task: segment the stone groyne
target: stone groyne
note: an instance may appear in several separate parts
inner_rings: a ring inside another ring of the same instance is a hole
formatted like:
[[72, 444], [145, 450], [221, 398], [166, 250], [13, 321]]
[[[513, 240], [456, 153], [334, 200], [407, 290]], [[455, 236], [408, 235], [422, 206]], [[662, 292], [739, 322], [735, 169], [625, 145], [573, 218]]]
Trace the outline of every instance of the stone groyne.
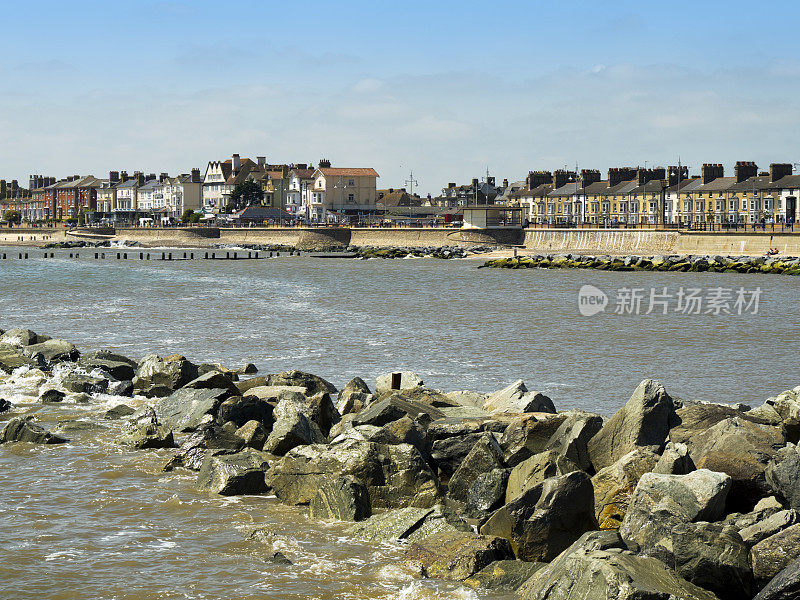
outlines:
[[554, 269], [591, 269], [611, 271], [651, 271], [778, 274], [800, 276], [800, 258], [779, 256], [759, 257], [704, 255], [610, 256], [576, 255], [565, 254], [542, 255], [499, 258], [486, 261], [480, 268], [526, 269], [531, 268]]
[[[378, 377], [371, 386], [357, 376], [340, 389], [323, 378], [297, 370], [258, 376], [253, 364], [234, 370], [213, 364], [196, 364], [179, 355], [132, 358], [106, 351], [81, 352], [73, 344], [23, 329], [0, 330], [0, 375], [6, 389], [25, 379], [30, 401], [0, 402], [1, 444], [45, 444], [56, 453], [72, 433], [99, 427], [119, 431], [113, 442], [126, 450], [154, 453], [164, 472], [178, 471], [195, 478], [197, 488], [215, 496], [271, 495], [313, 521], [350, 521], [346, 536], [371, 544], [396, 543], [404, 549], [402, 560], [423, 576], [456, 581], [478, 588], [514, 590], [522, 600], [566, 600], [573, 598], [720, 600], [777, 600], [800, 594], [800, 425], [800, 387], [780, 393], [756, 407], [730, 403], [697, 403], [672, 397], [660, 382], [646, 378], [612, 417], [576, 410], [559, 412], [550, 398], [518, 381], [489, 394], [472, 391], [443, 392], [428, 386], [413, 372], [397, 372]], [[81, 419], [80, 430], [57, 425], [52, 432], [41, 425], [75, 403], [103, 406], [94, 423]], [[253, 530], [248, 539], [270, 541], [269, 529]], [[36, 453], [19, 451], [20, 460], [35, 460]], [[290, 566], [292, 556], [271, 556]], [[119, 403], [106, 410], [109, 394]]]

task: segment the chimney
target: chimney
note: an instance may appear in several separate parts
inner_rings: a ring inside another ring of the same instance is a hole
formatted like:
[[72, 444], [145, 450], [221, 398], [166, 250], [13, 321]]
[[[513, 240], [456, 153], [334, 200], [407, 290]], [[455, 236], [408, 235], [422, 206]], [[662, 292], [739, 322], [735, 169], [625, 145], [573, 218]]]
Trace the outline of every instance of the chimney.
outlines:
[[573, 172], [569, 172], [562, 169], [554, 171], [554, 184], [556, 188], [562, 187], [571, 181], [572, 177], [574, 174]]
[[479, 179], [477, 178], [473, 178], [472, 181], [472, 185], [473, 189], [477, 189], [479, 184]]
[[138, 186], [143, 186], [145, 182], [145, 177], [143, 173], [139, 172], [138, 171], [135, 175], [137, 179], [138, 183]]
[[31, 189], [31, 190], [36, 188], [37, 176], [35, 175], [30, 175], [29, 178], [29, 189]]
[[199, 183], [201, 182], [200, 173], [200, 169], [198, 168], [193, 168], [191, 171], [191, 182], [194, 183]]
[[601, 175], [599, 170], [595, 170], [583, 169], [581, 172], [581, 177], [582, 187], [586, 187], [601, 180]]
[[258, 156], [257, 159], [257, 163], [259, 167], [264, 168], [266, 164], [266, 157], [262, 156]]
[[318, 166], [318, 168], [322, 169], [323, 168], [330, 168], [331, 166], [331, 161], [327, 159], [320, 159]]
[[529, 189], [534, 189], [540, 185], [553, 183], [553, 177], [551, 172], [547, 171], [530, 171], [526, 179], [526, 184]]
[[738, 161], [735, 166], [735, 175], [738, 184], [758, 174], [758, 169], [756, 163], [749, 161]]
[[786, 163], [770, 163], [770, 169], [769, 173], [770, 177], [770, 182], [773, 183], [784, 177], [792, 174], [792, 164]]
[[241, 165], [240, 156], [237, 152], [232, 155], [232, 168], [234, 172], [238, 172], [240, 169]]
[[[679, 177], [679, 172], [677, 166], [668, 166], [668, 186], [670, 187], [678, 184]], [[680, 181], [682, 182], [688, 179], [688, 166], [681, 166], [680, 171]]]
[[0, 198], [5, 198], [7, 191], [7, 187], [6, 180], [0, 180]]
[[504, 178], [502, 184], [503, 187], [506, 188], [509, 186], [509, 183], [507, 178]]
[[448, 182], [447, 188], [454, 188], [456, 187], [456, 183], [454, 182]]
[[120, 175], [120, 181], [122, 182], [126, 182], [129, 178], [129, 176], [127, 172], [126, 171], [122, 171]]
[[389, 188], [389, 193], [393, 193], [394, 191], [394, 189], [393, 188]]
[[118, 182], [119, 182], [120, 177], [119, 176], [119, 172], [117, 171], [110, 171], [109, 174], [109, 181], [112, 185]]
[[487, 177], [487, 184], [493, 187], [495, 186], [495, 177]]
[[630, 167], [609, 168], [608, 175], [609, 187], [613, 187], [623, 182], [629, 181], [637, 177], [637, 170]]
[[724, 169], [723, 165], [719, 164], [703, 164], [701, 169], [701, 173], [702, 179], [704, 185], [710, 183], [716, 179], [724, 176]]

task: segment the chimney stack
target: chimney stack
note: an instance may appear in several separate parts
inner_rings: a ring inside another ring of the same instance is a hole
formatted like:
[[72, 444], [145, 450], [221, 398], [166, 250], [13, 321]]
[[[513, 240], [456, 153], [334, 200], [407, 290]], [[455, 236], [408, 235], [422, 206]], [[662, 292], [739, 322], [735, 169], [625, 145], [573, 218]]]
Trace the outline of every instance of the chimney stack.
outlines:
[[118, 171], [110, 171], [109, 174], [109, 181], [111, 185], [118, 183], [120, 178], [119, 173]]
[[266, 164], [266, 157], [264, 156], [258, 156], [257, 159], [257, 163], [259, 167], [264, 168]]
[[792, 174], [792, 164], [788, 163], [771, 163], [770, 166], [770, 182], [773, 183], [784, 177]]
[[582, 187], [586, 187], [601, 180], [601, 175], [599, 170], [581, 169], [581, 177]]
[[169, 178], [169, 177], [168, 173], [160, 173], [159, 178], [159, 182], [162, 183]]
[[322, 169], [323, 168], [330, 168], [331, 166], [331, 161], [327, 159], [320, 159], [318, 166], [318, 168]]
[[609, 187], [613, 187], [623, 182], [627, 182], [637, 177], [637, 169], [630, 167], [609, 168], [608, 175]]
[[[677, 166], [668, 166], [668, 184], [670, 187], [678, 184], [679, 178], [679, 171]], [[680, 181], [682, 182], [688, 179], [688, 166], [681, 166], [680, 171]]]
[[240, 156], [237, 152], [232, 155], [232, 168], [234, 173], [238, 172], [240, 169], [241, 165]]
[[200, 169], [198, 168], [193, 168], [191, 171], [191, 182], [194, 183], [199, 183], [201, 182], [200, 173]]
[[562, 169], [554, 171], [555, 187], [559, 188], [571, 182], [575, 182], [577, 174], [571, 171], [566, 171]]
[[738, 184], [758, 174], [758, 169], [756, 163], [751, 161], [738, 161], [735, 166], [735, 175]]
[[7, 189], [7, 185], [6, 180], [0, 180], [0, 198], [4, 198], [6, 197]]
[[534, 189], [540, 185], [553, 183], [553, 174], [549, 171], [530, 171], [526, 179], [526, 184], [528, 189]]
[[716, 179], [724, 176], [724, 168], [722, 164], [703, 164], [701, 170], [702, 180], [704, 185], [710, 183]]
[[504, 177], [502, 185], [504, 187], [502, 188], [507, 188], [509, 185], [508, 179]]

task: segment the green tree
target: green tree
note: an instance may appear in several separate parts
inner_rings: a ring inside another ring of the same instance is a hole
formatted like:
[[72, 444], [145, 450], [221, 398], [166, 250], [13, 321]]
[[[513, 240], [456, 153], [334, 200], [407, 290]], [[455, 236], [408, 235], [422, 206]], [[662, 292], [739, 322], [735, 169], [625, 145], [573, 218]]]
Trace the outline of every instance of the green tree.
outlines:
[[16, 210], [11, 209], [5, 211], [3, 215], [3, 220], [10, 223], [20, 223], [22, 216], [20, 212]]
[[184, 223], [188, 223], [191, 222], [192, 214], [193, 216], [194, 212], [192, 209], [186, 209], [182, 215], [180, 220]]
[[263, 191], [260, 185], [250, 179], [235, 186], [230, 196], [230, 208], [236, 210], [250, 206], [262, 204], [263, 198]]

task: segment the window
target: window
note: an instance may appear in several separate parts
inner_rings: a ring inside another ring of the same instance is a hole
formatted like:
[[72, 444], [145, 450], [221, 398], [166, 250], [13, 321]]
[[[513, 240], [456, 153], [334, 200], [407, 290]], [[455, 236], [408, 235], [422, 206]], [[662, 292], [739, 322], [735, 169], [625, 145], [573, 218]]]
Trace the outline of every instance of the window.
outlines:
[[355, 184], [354, 179], [349, 179], [348, 181], [348, 185], [350, 186], [354, 186]]
[[355, 199], [354, 194], [349, 194], [348, 197], [348, 202], [353, 204]]

